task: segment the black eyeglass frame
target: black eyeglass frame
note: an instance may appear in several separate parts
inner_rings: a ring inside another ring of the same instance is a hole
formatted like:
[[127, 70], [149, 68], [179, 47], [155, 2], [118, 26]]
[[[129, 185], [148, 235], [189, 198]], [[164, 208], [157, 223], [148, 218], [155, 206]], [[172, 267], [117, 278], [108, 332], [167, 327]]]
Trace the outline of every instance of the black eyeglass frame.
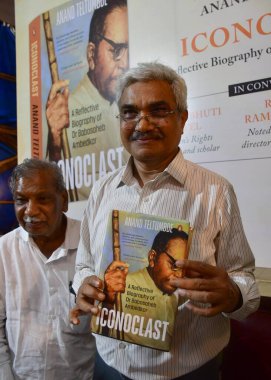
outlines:
[[[104, 36], [103, 34], [97, 33], [97, 35], [101, 40], [105, 40], [113, 49], [113, 57], [116, 61], [120, 60], [123, 55], [124, 51], [124, 50], [128, 49], [129, 46], [128, 43], [117, 43], [110, 39]], [[119, 52], [118, 54], [116, 53]]]
[[164, 111], [164, 115], [162, 116], [154, 113], [157, 111], [150, 111], [148, 114], [140, 116], [140, 112], [134, 119], [126, 119], [125, 116], [120, 113], [120, 114], [115, 117], [128, 124], [133, 124], [134, 126], [138, 124], [142, 119], [147, 118], [147, 119], [149, 122], [148, 118], [150, 117], [154, 117], [158, 119], [162, 119], [177, 112], [179, 112], [179, 110], [177, 107], [176, 109], [167, 111]]
[[163, 251], [162, 253], [165, 253], [169, 258], [173, 266], [172, 272], [173, 271], [179, 271], [183, 269], [176, 266], [176, 261], [178, 261], [174, 259], [167, 251]]

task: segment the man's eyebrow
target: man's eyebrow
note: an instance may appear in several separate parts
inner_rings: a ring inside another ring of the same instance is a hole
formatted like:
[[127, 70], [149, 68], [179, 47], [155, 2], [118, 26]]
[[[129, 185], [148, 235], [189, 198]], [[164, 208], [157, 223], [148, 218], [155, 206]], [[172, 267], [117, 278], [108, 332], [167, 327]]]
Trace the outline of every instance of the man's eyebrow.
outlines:
[[164, 105], [168, 106], [168, 103], [166, 101], [162, 100], [160, 101], [152, 102], [147, 106], [152, 107], [153, 107], [166, 106]]
[[[50, 194], [47, 190], [43, 190], [39, 192], [30, 193], [33, 194], [37, 197], [40, 196], [48, 196]], [[30, 194], [25, 194], [25, 192], [16, 191], [15, 194], [15, 196], [26, 197], [30, 196], [28, 195]]]
[[[157, 101], [148, 103], [146, 108], [152, 108], [162, 106], [169, 106], [167, 102], [162, 100], [161, 101]], [[131, 103], [125, 103], [121, 105], [121, 109], [138, 109], [138, 108], [135, 104]]]
[[177, 260], [176, 260], [166, 251], [163, 252], [166, 253], [166, 254], [172, 262], [174, 264], [175, 264]]
[[124, 103], [126, 104], [122, 104], [120, 108], [123, 109], [138, 109], [136, 105], [129, 103]]

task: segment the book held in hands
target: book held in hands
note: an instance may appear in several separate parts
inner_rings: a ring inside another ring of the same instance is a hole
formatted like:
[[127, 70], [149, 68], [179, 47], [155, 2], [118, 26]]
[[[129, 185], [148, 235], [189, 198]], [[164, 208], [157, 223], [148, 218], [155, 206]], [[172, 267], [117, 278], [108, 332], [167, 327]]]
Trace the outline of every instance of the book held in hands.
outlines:
[[163, 217], [117, 210], [113, 210], [111, 215], [109, 216], [100, 270], [100, 277], [104, 283], [105, 300], [99, 306], [99, 314], [92, 317], [92, 332], [112, 338], [164, 351], [169, 351], [172, 336], [174, 332], [174, 323], [179, 301], [175, 287], [171, 283], [171, 279], [183, 276], [183, 270], [176, 265], [177, 260], [187, 258], [191, 239], [190, 226], [188, 221], [167, 218]]

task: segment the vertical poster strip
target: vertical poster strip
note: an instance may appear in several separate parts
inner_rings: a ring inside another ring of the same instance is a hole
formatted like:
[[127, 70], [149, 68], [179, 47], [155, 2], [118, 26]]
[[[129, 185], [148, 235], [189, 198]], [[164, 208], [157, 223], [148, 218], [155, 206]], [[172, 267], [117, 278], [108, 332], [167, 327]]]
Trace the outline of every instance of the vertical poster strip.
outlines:
[[38, 158], [42, 158], [42, 132], [41, 99], [41, 75], [40, 52], [40, 18], [38, 17], [34, 20], [33, 20], [29, 26], [30, 64], [30, 107], [31, 141], [31, 145], [32, 149], [31, 153], [32, 157]]

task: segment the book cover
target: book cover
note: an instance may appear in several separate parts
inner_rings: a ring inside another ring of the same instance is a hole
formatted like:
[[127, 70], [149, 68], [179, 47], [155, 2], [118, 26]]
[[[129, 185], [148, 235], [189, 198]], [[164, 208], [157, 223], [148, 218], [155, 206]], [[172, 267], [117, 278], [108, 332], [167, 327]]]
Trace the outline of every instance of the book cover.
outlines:
[[122, 166], [125, 160], [119, 132], [118, 109], [115, 99], [116, 80], [129, 65], [128, 54], [128, 10], [126, 1], [122, 1], [119, 9], [116, 1], [85, 1], [71, 0], [42, 13], [29, 23], [30, 91], [31, 141], [31, 157], [42, 158], [57, 162], [63, 173], [70, 201], [86, 200], [94, 183], [104, 175]]
[[104, 292], [107, 298], [99, 305], [100, 311], [99, 316], [93, 316], [91, 324], [92, 332], [112, 338], [164, 351], [169, 351], [172, 336], [174, 332], [174, 324], [179, 302], [175, 289], [170, 283], [170, 278], [183, 276], [182, 270], [175, 265], [177, 260], [187, 258], [191, 239], [190, 226], [188, 221], [166, 218], [150, 215], [117, 210], [113, 210], [108, 220], [107, 231], [102, 256], [100, 271], [100, 277], [104, 282]]

